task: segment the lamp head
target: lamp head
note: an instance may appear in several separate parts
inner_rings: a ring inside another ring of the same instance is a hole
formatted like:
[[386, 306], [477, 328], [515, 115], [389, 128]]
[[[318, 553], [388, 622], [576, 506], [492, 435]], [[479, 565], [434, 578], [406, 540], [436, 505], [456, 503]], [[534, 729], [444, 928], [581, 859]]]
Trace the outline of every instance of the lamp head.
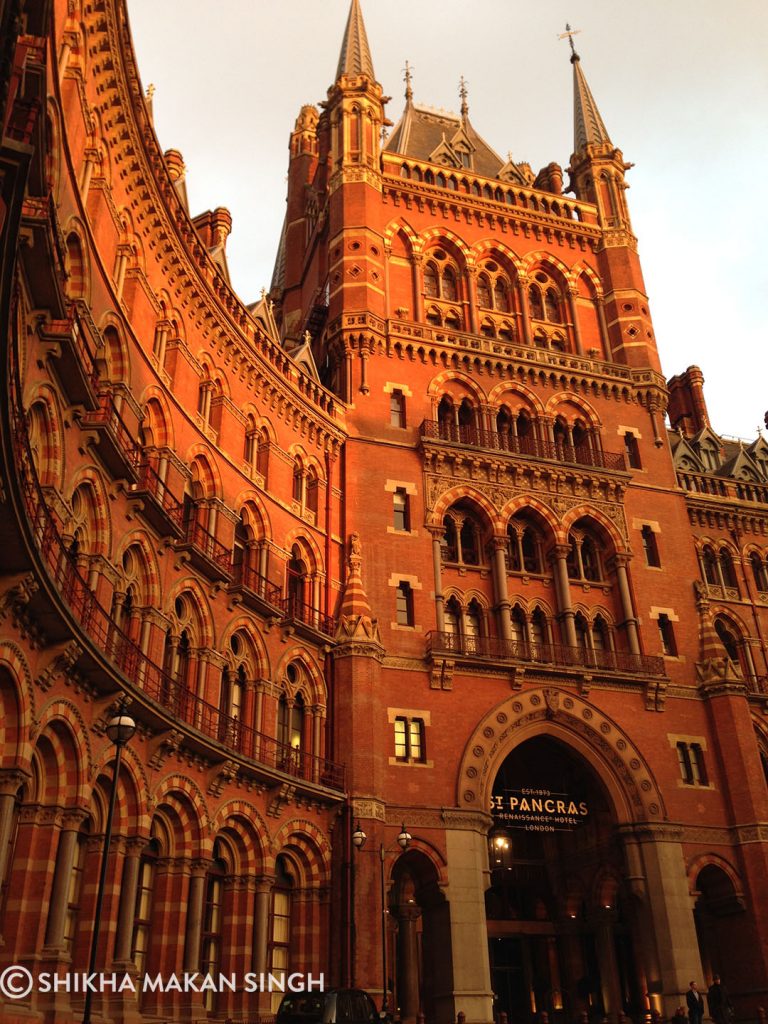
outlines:
[[362, 849], [367, 839], [367, 835], [363, 830], [359, 821], [358, 821], [357, 825], [352, 834], [352, 842], [354, 847], [358, 849]]
[[407, 831], [405, 826], [403, 823], [400, 834], [397, 837], [397, 841], [402, 850], [405, 851], [408, 847], [412, 839], [412, 835]]
[[126, 714], [121, 712], [110, 719], [106, 726], [106, 733], [109, 739], [117, 746], [122, 746], [129, 742], [135, 734], [137, 727], [136, 723], [133, 718]]

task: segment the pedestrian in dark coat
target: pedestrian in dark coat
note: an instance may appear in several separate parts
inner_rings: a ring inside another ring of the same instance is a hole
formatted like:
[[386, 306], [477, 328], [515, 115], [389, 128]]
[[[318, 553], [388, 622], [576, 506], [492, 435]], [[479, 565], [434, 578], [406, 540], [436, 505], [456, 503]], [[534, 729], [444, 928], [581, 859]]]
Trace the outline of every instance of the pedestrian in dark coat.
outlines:
[[713, 982], [708, 991], [708, 998], [709, 1012], [715, 1024], [731, 1024], [733, 1016], [733, 1008], [729, 998], [725, 987], [721, 982], [719, 975], [714, 975]]
[[691, 981], [686, 996], [689, 1024], [702, 1024], [704, 1013], [704, 1003], [703, 996], [699, 993], [696, 981]]

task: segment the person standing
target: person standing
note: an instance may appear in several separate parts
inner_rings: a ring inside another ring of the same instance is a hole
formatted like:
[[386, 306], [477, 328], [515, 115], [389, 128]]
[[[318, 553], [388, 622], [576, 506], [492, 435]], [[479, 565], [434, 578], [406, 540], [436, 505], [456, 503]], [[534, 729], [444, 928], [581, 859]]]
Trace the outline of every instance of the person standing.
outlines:
[[704, 1013], [704, 1003], [703, 996], [699, 993], [696, 981], [691, 981], [686, 996], [689, 1024], [702, 1024]]
[[708, 991], [708, 998], [709, 1012], [715, 1024], [731, 1024], [732, 1018], [732, 1006], [725, 987], [721, 982], [719, 975], [715, 974], [713, 977], [713, 981]]

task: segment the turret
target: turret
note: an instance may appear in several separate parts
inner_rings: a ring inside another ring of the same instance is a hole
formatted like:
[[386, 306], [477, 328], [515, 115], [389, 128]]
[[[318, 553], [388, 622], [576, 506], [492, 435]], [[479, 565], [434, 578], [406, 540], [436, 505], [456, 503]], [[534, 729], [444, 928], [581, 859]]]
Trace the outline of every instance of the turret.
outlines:
[[579, 56], [573, 44], [573, 32], [567, 27], [573, 71], [574, 111], [574, 149], [569, 166], [570, 188], [579, 200], [595, 204], [603, 234], [601, 247], [598, 252], [601, 274], [606, 286], [605, 309], [613, 360], [633, 366], [660, 369], [642, 273], [637, 252], [637, 240], [633, 233], [625, 194], [627, 187], [625, 172], [634, 165], [625, 162], [621, 151], [613, 144], [584, 74]]

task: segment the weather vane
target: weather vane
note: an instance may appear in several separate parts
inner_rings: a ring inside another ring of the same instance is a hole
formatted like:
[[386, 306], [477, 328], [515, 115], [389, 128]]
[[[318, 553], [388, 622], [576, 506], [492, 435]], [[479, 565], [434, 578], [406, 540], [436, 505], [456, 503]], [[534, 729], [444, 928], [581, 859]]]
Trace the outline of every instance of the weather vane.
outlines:
[[563, 39], [567, 38], [569, 42], [572, 54], [572, 57], [578, 59], [578, 55], [575, 49], [573, 38], [573, 36], [580, 33], [581, 29], [572, 29], [570, 24], [566, 23], [566, 31], [558, 35], [558, 39]]
[[406, 59], [404, 71], [404, 79], [406, 86], [405, 97], [407, 101], [411, 101], [413, 96], [411, 84], [412, 78], [412, 69], [407, 60]]
[[460, 77], [459, 94], [462, 102], [461, 105], [461, 113], [463, 117], [466, 117], [468, 113], [467, 97], [468, 98], [467, 84], [463, 75]]

